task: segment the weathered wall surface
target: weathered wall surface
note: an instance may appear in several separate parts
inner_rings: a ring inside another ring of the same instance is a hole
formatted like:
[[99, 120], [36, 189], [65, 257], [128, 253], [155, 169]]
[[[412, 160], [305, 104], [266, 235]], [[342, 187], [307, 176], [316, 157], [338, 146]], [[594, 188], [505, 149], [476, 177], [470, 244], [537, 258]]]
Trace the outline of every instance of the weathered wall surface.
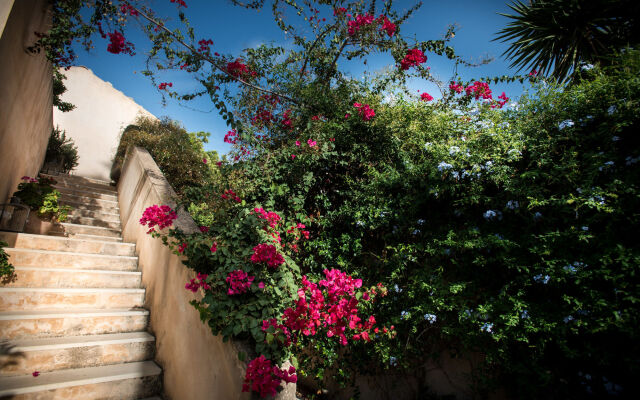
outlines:
[[0, 26], [6, 16], [5, 28], [0, 30], [0, 203], [7, 201], [16, 188], [22, 175], [35, 176], [41, 168], [52, 127], [52, 68], [42, 53], [34, 55], [26, 52], [26, 48], [34, 43], [36, 39], [34, 32], [47, 32], [50, 19], [46, 8], [47, 0], [26, 0], [12, 1], [0, 0]]
[[[124, 241], [136, 243], [143, 284], [146, 289], [145, 305], [150, 311], [150, 327], [156, 338], [157, 353], [156, 360], [163, 369], [164, 392], [169, 400], [222, 400], [249, 399], [249, 395], [241, 392], [244, 370], [243, 365], [239, 362], [235, 348], [229, 343], [223, 343], [220, 336], [213, 336], [209, 328], [200, 321], [198, 312], [188, 303], [197, 296], [185, 289], [183, 285], [196, 275], [182, 264], [180, 258], [172, 253], [161, 241], [146, 234], [147, 229], [138, 223], [145, 208], [155, 204], [175, 205], [172, 199], [175, 194], [148, 152], [144, 149], [131, 147], [127, 153], [118, 185], [119, 202]], [[198, 228], [188, 214], [180, 213], [174, 225], [187, 232], [195, 232]]]
[[154, 118], [152, 114], [139, 105], [132, 99], [95, 75], [91, 70], [84, 67], [73, 67], [67, 71], [62, 71], [67, 78], [64, 82], [67, 90], [61, 97], [63, 101], [69, 102], [77, 106], [74, 110], [64, 113], [54, 108], [53, 115], [54, 124], [65, 130], [68, 137], [73, 139], [78, 148], [79, 158], [79, 166], [70, 173], [77, 175], [109, 181], [112, 162], [119, 143], [119, 139], [123, 129], [134, 121], [138, 115], [148, 116]]

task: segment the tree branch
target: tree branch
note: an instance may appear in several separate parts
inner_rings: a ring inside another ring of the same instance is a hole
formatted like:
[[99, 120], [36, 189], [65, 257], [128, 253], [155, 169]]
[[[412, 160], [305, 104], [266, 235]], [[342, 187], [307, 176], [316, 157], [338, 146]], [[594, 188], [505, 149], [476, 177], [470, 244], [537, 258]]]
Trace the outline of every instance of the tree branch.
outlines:
[[215, 67], [214, 68], [246, 86], [258, 91], [277, 96], [295, 104], [300, 105], [299, 102], [290, 97], [274, 91], [257, 86], [231, 74], [225, 69], [220, 67], [214, 59], [209, 56], [198, 51], [190, 45], [186, 43], [170, 30], [160, 23], [143, 12], [136, 8], [136, 11], [145, 19], [163, 30], [173, 37], [176, 41], [185, 47], [194, 54], [195, 54], [203, 60], [208, 62]]

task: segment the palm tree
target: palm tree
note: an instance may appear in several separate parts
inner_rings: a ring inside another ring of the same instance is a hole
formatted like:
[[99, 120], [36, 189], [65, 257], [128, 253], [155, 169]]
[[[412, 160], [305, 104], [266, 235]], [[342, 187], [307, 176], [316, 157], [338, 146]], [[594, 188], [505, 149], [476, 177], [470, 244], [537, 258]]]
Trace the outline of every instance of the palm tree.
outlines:
[[606, 64], [609, 56], [616, 50], [629, 46], [634, 47], [640, 40], [640, 35], [636, 19], [640, 12], [640, 1], [636, 0], [532, 0], [527, 4], [517, 0], [508, 6], [517, 14], [500, 14], [512, 20], [505, 28], [498, 32], [495, 40], [512, 43], [503, 55], [512, 62], [510, 67], [533, 69], [544, 75], [550, 75], [560, 81], [567, 81], [581, 64], [592, 63]]

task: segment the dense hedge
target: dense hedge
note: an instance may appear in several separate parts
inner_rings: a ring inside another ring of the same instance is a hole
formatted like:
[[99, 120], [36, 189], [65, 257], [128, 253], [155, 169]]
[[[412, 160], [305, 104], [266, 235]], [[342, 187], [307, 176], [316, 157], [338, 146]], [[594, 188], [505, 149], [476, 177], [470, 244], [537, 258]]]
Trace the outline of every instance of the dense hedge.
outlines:
[[189, 187], [199, 187], [210, 181], [217, 170], [211, 165], [217, 161], [217, 152], [204, 152], [202, 140], [206, 141], [206, 137], [199, 137], [193, 133], [189, 133], [175, 121], [165, 118], [158, 120], [145, 117], [139, 117], [134, 124], [127, 126], [122, 133], [117, 151], [114, 160], [114, 167], [112, 171], [112, 179], [117, 180], [127, 148], [132, 145], [142, 147], [148, 150], [179, 196]]
[[[259, 205], [306, 224], [312, 239], [300, 244], [300, 253], [281, 248], [307, 275], [320, 276], [323, 269], [337, 267], [371, 284], [384, 281], [391, 293], [373, 306], [377, 320], [396, 327], [399, 337], [375, 339], [374, 344], [352, 343], [346, 352], [331, 338], [317, 337], [307, 344], [323, 357], [305, 365], [305, 351], [297, 350], [304, 372], [322, 379], [325, 369], [338, 368], [339, 375], [361, 366], [367, 372], [387, 369], [417, 371], [427, 354], [435, 356], [445, 349], [463, 354], [478, 352], [484, 355], [473, 371], [478, 394], [498, 384], [520, 397], [571, 398], [633, 393], [640, 355], [637, 335], [640, 250], [636, 236], [639, 226], [638, 114], [640, 83], [637, 53], [630, 53], [622, 64], [605, 71], [593, 70], [570, 88], [541, 83], [506, 111], [466, 99], [433, 105], [404, 98], [386, 104], [373, 97], [347, 99], [319, 117], [298, 116], [299, 121], [310, 120], [295, 138], [244, 161], [223, 166], [224, 182], [190, 194], [191, 211], [200, 223], [213, 227], [209, 237], [238, 240], [244, 229], [227, 218], [229, 207], [216, 195], [232, 187], [244, 200], [234, 205], [236, 212]], [[353, 110], [352, 101], [367, 103], [377, 112], [371, 122], [343, 115]], [[200, 271], [215, 274], [219, 264], [191, 254], [187, 264]], [[240, 265], [243, 256], [226, 255]], [[316, 147], [304, 145], [308, 140], [317, 141]]]

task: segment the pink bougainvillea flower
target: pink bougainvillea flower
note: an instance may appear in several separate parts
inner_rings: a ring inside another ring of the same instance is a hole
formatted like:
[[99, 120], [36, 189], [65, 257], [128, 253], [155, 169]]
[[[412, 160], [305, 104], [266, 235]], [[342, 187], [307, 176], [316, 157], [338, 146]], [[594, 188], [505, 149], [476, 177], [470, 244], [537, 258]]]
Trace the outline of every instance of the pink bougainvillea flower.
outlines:
[[40, 372], [38, 371], [34, 371], [32, 374], [33, 377], [38, 377], [40, 374]]
[[296, 158], [296, 155], [294, 154], [291, 155], [292, 160]]
[[234, 137], [238, 134], [237, 133], [235, 129], [231, 129], [233, 130], [228, 131], [224, 138], [224, 142], [227, 143], [231, 144], [235, 144], [237, 138]]
[[354, 107], [358, 109], [358, 112], [364, 121], [368, 121], [372, 119], [375, 115], [375, 111], [367, 104], [363, 104], [355, 102]]
[[200, 226], [199, 229], [202, 233], [207, 233], [209, 231], [209, 227], [204, 226]]
[[352, 115], [350, 113], [346, 113], [344, 118], [347, 119]]
[[462, 93], [463, 89], [464, 91], [464, 87], [461, 82], [457, 83], [453, 81], [452, 81], [449, 86], [449, 89], [457, 93]]
[[118, 54], [123, 53], [132, 55], [136, 54], [134, 52], [133, 44], [126, 41], [123, 35], [119, 31], [115, 31], [108, 34], [110, 42], [107, 47], [107, 51], [114, 54]]
[[296, 140], [295, 144], [296, 146], [300, 146], [301, 144], [302, 143], [298, 140]]
[[179, 6], [177, 7], [184, 7], [186, 8], [187, 6], [184, 0], [170, 0], [171, 3], [175, 3]]
[[286, 370], [280, 370], [277, 366], [273, 366], [270, 360], [265, 358], [263, 354], [248, 363], [242, 390], [244, 392], [254, 391], [259, 394], [261, 398], [277, 395], [277, 389], [282, 381], [289, 383], [293, 383], [297, 382], [297, 377], [293, 366]]
[[477, 101], [481, 97], [484, 99], [488, 100], [492, 99], [492, 92], [489, 87], [488, 83], [484, 82], [476, 81], [465, 89], [467, 96], [473, 96]]
[[418, 65], [426, 62], [427, 58], [424, 54], [420, 49], [415, 48], [410, 50], [409, 50], [403, 59], [400, 63], [402, 70], [408, 70], [409, 68], [418, 66]]
[[203, 39], [198, 42], [199, 45], [198, 52], [209, 52], [210, 50], [210, 45], [213, 45], [213, 41], [210, 39], [204, 40], [206, 39]]
[[265, 287], [265, 286], [264, 282], [260, 281], [262, 282], [259, 282], [258, 286], [260, 289], [264, 289]]
[[278, 253], [276, 247], [273, 245], [264, 243], [258, 245], [253, 248], [254, 253], [251, 257], [251, 261], [254, 263], [265, 263], [268, 267], [272, 268], [276, 268], [284, 263], [284, 259], [282, 255]]
[[181, 255], [187, 247], [187, 243], [183, 243], [178, 247], [178, 251]]
[[434, 100], [433, 99], [433, 97], [429, 94], [426, 92], [425, 92], [421, 94], [421, 100], [426, 102]]
[[234, 270], [227, 275], [226, 281], [230, 286], [227, 293], [229, 295], [242, 294], [248, 291], [254, 279], [254, 276], [250, 276], [242, 270]]
[[211, 253], [215, 253], [217, 250], [217, 242], [214, 242], [211, 247], [210, 249]]
[[207, 159], [205, 158], [203, 158], [202, 161], [204, 164], [207, 164]]
[[139, 222], [143, 226], [147, 225], [150, 229], [147, 233], [154, 232], [154, 227], [158, 226], [159, 231], [167, 227], [172, 225], [173, 221], [177, 218], [177, 213], [168, 206], [167, 205], [157, 206], [159, 205], [154, 205], [147, 208], [143, 213], [143, 215]]
[[382, 30], [386, 31], [387, 35], [391, 38], [393, 36], [396, 30], [396, 25], [392, 23], [391, 22], [386, 16], [382, 15], [380, 15], [378, 19], [378, 22], [382, 24], [381, 30]]
[[163, 82], [158, 85], [158, 89], [161, 90], [167, 90], [167, 87], [171, 87], [173, 86], [171, 82]]
[[308, 142], [309, 147], [315, 147], [317, 144], [317, 142], [311, 139], [308, 139], [307, 144]]

